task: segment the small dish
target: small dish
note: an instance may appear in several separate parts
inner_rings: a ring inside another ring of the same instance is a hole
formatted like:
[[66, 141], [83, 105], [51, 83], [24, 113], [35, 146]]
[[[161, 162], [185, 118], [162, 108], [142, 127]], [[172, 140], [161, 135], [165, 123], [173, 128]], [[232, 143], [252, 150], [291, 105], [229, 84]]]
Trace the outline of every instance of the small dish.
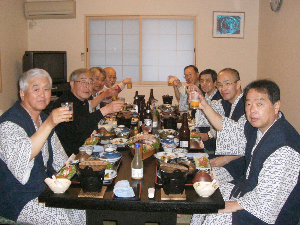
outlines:
[[113, 144], [116, 144], [118, 148], [119, 147], [125, 147], [127, 145], [128, 139], [124, 138], [116, 138], [112, 140], [109, 141]]
[[179, 158], [180, 157], [185, 157], [188, 152], [187, 149], [181, 148], [176, 148], [172, 150], [172, 152], [177, 154]]
[[110, 169], [106, 169], [105, 171], [104, 180], [105, 183], [109, 182], [117, 176], [117, 172], [114, 170]]
[[165, 152], [159, 152], [153, 155], [155, 156], [155, 157], [160, 160], [169, 159], [173, 159], [178, 157], [175, 153], [169, 152], [171, 153]]
[[46, 178], [45, 181], [45, 182], [53, 192], [59, 194], [63, 193], [68, 189], [71, 184], [71, 181], [69, 179], [63, 178], [56, 178], [61, 185], [62, 186], [58, 186], [55, 182], [55, 180], [50, 178]]
[[104, 146], [104, 151], [106, 152], [110, 152], [118, 150], [117, 149], [117, 145], [115, 144], [107, 144], [105, 145]]

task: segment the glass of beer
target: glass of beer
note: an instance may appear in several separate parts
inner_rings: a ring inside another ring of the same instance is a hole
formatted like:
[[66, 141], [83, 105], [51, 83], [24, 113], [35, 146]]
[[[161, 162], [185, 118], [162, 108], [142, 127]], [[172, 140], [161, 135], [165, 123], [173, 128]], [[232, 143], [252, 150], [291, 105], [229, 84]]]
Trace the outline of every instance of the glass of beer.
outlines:
[[168, 81], [168, 86], [173, 86], [174, 84], [174, 77], [173, 76], [169, 76]]
[[132, 82], [130, 77], [130, 83], [127, 83], [127, 89], [132, 89]]
[[72, 116], [70, 117], [68, 121], [73, 121], [73, 102], [65, 102], [61, 103], [61, 106], [63, 107], [67, 107], [70, 109], [68, 110], [72, 112]]
[[195, 91], [191, 92], [190, 93], [190, 107], [191, 109], [195, 109], [199, 108], [200, 99], [199, 98], [199, 94]]

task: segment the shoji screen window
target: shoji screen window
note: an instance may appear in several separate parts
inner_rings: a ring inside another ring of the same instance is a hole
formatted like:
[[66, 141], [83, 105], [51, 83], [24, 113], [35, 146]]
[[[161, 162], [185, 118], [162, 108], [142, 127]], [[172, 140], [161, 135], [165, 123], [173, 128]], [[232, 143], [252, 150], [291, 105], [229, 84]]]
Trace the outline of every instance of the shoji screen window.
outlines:
[[120, 81], [127, 77], [131, 77], [133, 81], [140, 83], [160, 83], [166, 81], [168, 75], [175, 75], [184, 81], [183, 68], [188, 65], [194, 64], [195, 59], [194, 54], [195, 45], [194, 18], [186, 18], [142, 17], [138, 17], [109, 17], [101, 18], [87, 17], [88, 25], [88, 41], [87, 45], [88, 49], [88, 67], [98, 66], [105, 67], [113, 67], [117, 73], [117, 80]]

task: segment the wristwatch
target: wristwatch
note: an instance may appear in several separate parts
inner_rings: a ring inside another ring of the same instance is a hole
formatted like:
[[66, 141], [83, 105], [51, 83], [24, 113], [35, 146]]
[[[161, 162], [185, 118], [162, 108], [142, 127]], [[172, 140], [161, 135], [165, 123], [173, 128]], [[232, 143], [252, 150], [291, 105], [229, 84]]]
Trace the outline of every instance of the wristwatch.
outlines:
[[270, 0], [270, 4], [271, 10], [275, 12], [279, 11], [280, 8], [282, 3], [282, 0]]

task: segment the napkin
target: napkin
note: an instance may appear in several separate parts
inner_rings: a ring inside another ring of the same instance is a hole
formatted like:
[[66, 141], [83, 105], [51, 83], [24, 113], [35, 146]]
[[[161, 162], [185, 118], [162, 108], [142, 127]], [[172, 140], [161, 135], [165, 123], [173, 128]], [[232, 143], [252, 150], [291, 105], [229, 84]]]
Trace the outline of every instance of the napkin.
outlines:
[[123, 197], [130, 198], [135, 196], [132, 186], [131, 188], [128, 180], [120, 180], [122, 181], [118, 181], [115, 185], [113, 190], [114, 194], [118, 197]]

